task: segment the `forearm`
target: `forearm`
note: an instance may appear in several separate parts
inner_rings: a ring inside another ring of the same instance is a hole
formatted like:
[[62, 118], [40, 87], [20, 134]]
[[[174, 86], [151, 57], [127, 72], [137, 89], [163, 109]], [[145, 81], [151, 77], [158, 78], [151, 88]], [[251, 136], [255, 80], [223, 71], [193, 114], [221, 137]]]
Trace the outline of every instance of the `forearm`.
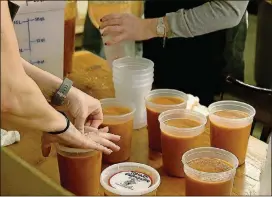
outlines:
[[64, 129], [66, 125], [65, 118], [50, 106], [45, 99], [38, 87], [32, 79], [27, 76], [22, 66], [21, 58], [19, 53], [18, 44], [6, 2], [1, 1], [1, 123], [3, 128], [18, 129], [23, 128], [31, 130], [50, 131], [55, 131]]
[[172, 36], [170, 37], [192, 37], [201, 35], [224, 29], [230, 28], [238, 25], [246, 10], [247, 5], [249, 1], [211, 1], [202, 5], [189, 10], [181, 9], [179, 11], [167, 14], [167, 19]]
[[56, 91], [60, 86], [63, 80], [31, 64], [22, 58], [22, 64], [27, 75], [34, 80], [39, 87], [44, 96], [48, 102], [50, 102], [52, 97]]
[[[33, 79], [39, 87], [45, 98], [46, 98], [47, 102], [51, 103], [51, 100], [53, 96], [60, 87], [63, 81], [63, 80], [57, 77], [52, 74], [41, 69], [31, 64], [22, 58], [21, 57], [23, 66], [27, 75]], [[65, 99], [64, 104], [61, 106], [53, 106], [57, 109], [62, 110], [66, 110], [69, 104], [69, 100], [72, 98], [76, 96], [76, 91], [74, 87], [73, 88], [72, 86], [67, 95], [67, 99]]]
[[6, 80], [2, 80], [0, 81], [6, 85], [1, 86], [1, 123], [3, 128], [14, 129], [22, 129], [40, 131], [48, 132], [53, 131], [57, 131], [61, 130], [65, 128], [66, 124], [65, 118], [52, 107], [48, 104], [36, 84], [27, 76], [22, 75], [19, 79], [8, 84]]

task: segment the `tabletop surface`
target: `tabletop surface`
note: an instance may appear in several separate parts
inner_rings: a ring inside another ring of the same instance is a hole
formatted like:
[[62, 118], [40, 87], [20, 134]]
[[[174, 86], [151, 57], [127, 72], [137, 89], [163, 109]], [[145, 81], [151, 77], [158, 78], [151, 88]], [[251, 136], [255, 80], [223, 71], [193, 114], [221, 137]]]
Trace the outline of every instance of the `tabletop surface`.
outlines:
[[[107, 66], [106, 61], [91, 53], [85, 51], [75, 52], [73, 73], [68, 77], [74, 81], [74, 86], [99, 99], [114, 97], [114, 90], [111, 78], [111, 74], [110, 70]], [[157, 191], [157, 195], [184, 195], [185, 190], [184, 179], [182, 178], [174, 178], [166, 175], [162, 168], [162, 162], [160, 154], [150, 151], [148, 147], [147, 129], [144, 128], [139, 130], [135, 130], [133, 134], [132, 147], [132, 151], [130, 161], [142, 163], [149, 165], [158, 170], [161, 176], [161, 184]], [[251, 195], [255, 193], [254, 189], [259, 183], [259, 178], [262, 164], [265, 160], [267, 148], [267, 144], [251, 136], [249, 142], [246, 160], [245, 164], [238, 168], [235, 178], [233, 191], [233, 195]], [[16, 153], [20, 157], [55, 181], [59, 183], [59, 176], [55, 149], [48, 158], [44, 158], [41, 154], [40, 145], [41, 133], [32, 131], [20, 131], [21, 137], [21, 141], [17, 144], [9, 145], [9, 149]], [[209, 146], [209, 129], [207, 129], [202, 135], [202, 146]]]

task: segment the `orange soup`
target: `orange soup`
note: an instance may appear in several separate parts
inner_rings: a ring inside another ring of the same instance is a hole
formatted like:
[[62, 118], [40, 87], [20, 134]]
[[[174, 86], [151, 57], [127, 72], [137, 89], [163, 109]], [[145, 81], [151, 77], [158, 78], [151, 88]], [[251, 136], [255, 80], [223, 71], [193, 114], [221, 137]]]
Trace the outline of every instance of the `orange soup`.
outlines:
[[[162, 147], [162, 151], [163, 167], [167, 174], [171, 176], [179, 177], [183, 177], [185, 176], [183, 168], [183, 165], [181, 161], [182, 155], [189, 150], [197, 147], [199, 142], [199, 136], [201, 135], [193, 136], [183, 136], [178, 132], [175, 133], [174, 131], [171, 133], [163, 131], [162, 130], [161, 139]], [[178, 128], [192, 128], [197, 127], [201, 125], [200, 123], [194, 120], [188, 119], [173, 119], [166, 122], [165, 123], [166, 125], [171, 126]]]
[[[186, 188], [186, 195], [189, 196], [227, 196], [231, 195], [231, 193], [233, 185], [233, 179], [231, 179], [224, 181], [213, 182], [208, 180], [198, 180], [198, 179], [194, 177], [186, 176], [185, 182]], [[189, 167], [202, 172], [215, 173], [219, 173], [228, 171], [234, 168], [233, 167], [230, 163], [229, 163], [223, 160], [215, 158], [200, 158], [198, 159], [192, 160], [192, 161], [188, 163]]]
[[[121, 136], [121, 140], [115, 143], [121, 148], [118, 152], [114, 152], [109, 155], [103, 155], [103, 161], [106, 163], [117, 163], [125, 161], [129, 159], [131, 150], [131, 145], [133, 126], [133, 118], [130, 119], [125, 121], [121, 121], [112, 119], [113, 120], [108, 120], [106, 117], [103, 122], [102, 127], [108, 126], [109, 128], [109, 132], [113, 134]], [[103, 113], [105, 117], [107, 116], [118, 116], [127, 114], [131, 112], [131, 109], [125, 107], [115, 106], [111, 106], [109, 107], [103, 107]]]
[[57, 157], [58, 161], [59, 170], [60, 178], [60, 182], [63, 187], [74, 194], [78, 196], [96, 196], [99, 194], [100, 182], [100, 177], [102, 161], [102, 153], [97, 151], [93, 151], [85, 153], [69, 153], [58, 151]]
[[[210, 128], [211, 142], [211, 146], [218, 148], [220, 148], [228, 151], [232, 153], [237, 157], [239, 161], [239, 165], [240, 165], [244, 164], [247, 150], [248, 142], [248, 141], [250, 134], [252, 124], [237, 126], [223, 124], [219, 121], [214, 120], [210, 118]], [[215, 112], [214, 115], [224, 118], [233, 119], [237, 119], [246, 118], [250, 115], [246, 113], [241, 111], [235, 110], [223, 110], [221, 111]]]
[[[154, 110], [148, 107], [147, 108], [147, 121], [148, 129], [149, 147], [150, 149], [161, 152], [161, 136], [160, 125], [158, 119], [159, 116], [161, 112], [157, 112]], [[182, 103], [185, 101], [181, 98], [180, 97], [176, 97], [168, 96], [170, 97], [163, 96], [165, 97], [155, 97], [149, 100], [151, 102], [155, 104], [164, 105], [169, 105], [169, 106], [173, 105], [177, 105]]]

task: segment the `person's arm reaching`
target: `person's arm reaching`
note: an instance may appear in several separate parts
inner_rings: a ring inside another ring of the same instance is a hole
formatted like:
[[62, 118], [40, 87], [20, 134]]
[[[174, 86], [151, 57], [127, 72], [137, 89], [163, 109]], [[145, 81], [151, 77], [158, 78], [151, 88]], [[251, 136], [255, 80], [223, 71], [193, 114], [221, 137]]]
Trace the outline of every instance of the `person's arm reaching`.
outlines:
[[[90, 127], [82, 128], [89, 133], [88, 138], [71, 124], [65, 132], [65, 130], [69, 123], [64, 116], [49, 105], [38, 86], [26, 73], [22, 65], [23, 64], [19, 52], [18, 44], [8, 8], [7, 1], [1, 1], [1, 127], [5, 129], [26, 129], [32, 131], [43, 131], [42, 144], [43, 155], [47, 157], [50, 151], [51, 143], [61, 143], [67, 146], [78, 148], [93, 149], [109, 154], [113, 151], [118, 151], [119, 147], [110, 141], [118, 141], [120, 137], [112, 134], [106, 133], [109, 129], [104, 127], [102, 132], [95, 128]], [[91, 103], [98, 108], [95, 112], [101, 115], [101, 106], [95, 102]], [[63, 133], [53, 135], [46, 132], [53, 132], [64, 131]], [[95, 121], [95, 125], [99, 124], [99, 121]]]
[[[96, 99], [88, 95], [74, 87], [72, 87], [68, 93], [67, 97], [63, 106], [57, 108], [60, 109], [68, 110], [75, 120], [75, 127], [81, 131], [85, 130], [84, 129], [84, 125], [89, 125], [96, 128], [102, 123], [103, 119], [100, 102]], [[45, 71], [44, 71], [22, 59], [22, 63], [24, 68], [26, 72], [37, 84], [43, 93], [46, 98], [49, 103], [53, 95], [61, 85], [62, 81], [61, 79]]]
[[189, 10], [181, 9], [176, 12], [166, 14], [168, 25], [172, 34], [171, 37], [192, 37], [209, 33], [223, 29], [230, 28], [238, 25], [246, 10], [249, 1], [228, 1], [222, 0], [220, 1], [211, 1], [206, 3], [202, 5]]
[[[182, 37], [187, 38], [202, 35], [224, 29], [230, 28], [235, 26], [239, 23], [245, 12], [247, 7], [248, 1], [241, 1], [213, 0], [192, 9], [181, 9], [176, 12], [171, 13], [167, 13], [164, 19], [169, 38], [178, 37]], [[104, 16], [101, 20], [102, 24], [100, 26], [102, 36], [111, 35], [112, 39], [105, 44], [109, 45], [114, 44], [124, 40], [137, 40], [135, 41], [147, 40], [155, 37], [159, 37], [156, 30], [157, 30], [158, 18], [154, 18], [142, 19], [130, 14], [111, 14]]]
[[1, 1], [1, 119], [3, 128], [8, 128], [12, 126], [14, 128], [22, 128], [22, 125], [28, 129], [43, 131], [47, 132], [54, 131], [58, 131], [64, 129], [66, 126], [66, 121], [64, 117], [52, 107], [49, 105], [36, 84], [30, 77], [28, 77], [23, 68], [21, 59], [18, 48], [18, 44], [12, 22], [9, 13], [7, 1]]

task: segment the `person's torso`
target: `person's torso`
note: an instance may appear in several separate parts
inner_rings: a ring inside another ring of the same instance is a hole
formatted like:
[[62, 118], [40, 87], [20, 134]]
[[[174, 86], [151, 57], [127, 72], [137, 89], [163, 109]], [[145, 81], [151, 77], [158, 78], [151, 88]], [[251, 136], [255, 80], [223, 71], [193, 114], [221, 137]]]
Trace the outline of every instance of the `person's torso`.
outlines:
[[[165, 47], [163, 47], [163, 38], [156, 38], [143, 42], [143, 53], [144, 57], [148, 58], [154, 61], [157, 68], [157, 70], [169, 63], [172, 68], [180, 65], [184, 65], [184, 68], [188, 70], [189, 69], [196, 70], [192, 67], [194, 67], [201, 63], [207, 64], [210, 63], [210, 65], [218, 63], [218, 64], [222, 61], [224, 48], [225, 44], [225, 30], [222, 30], [191, 38], [175, 38], [167, 39], [166, 42]], [[191, 9], [202, 5], [208, 1], [206, 0], [146, 0], [145, 5], [145, 18], [153, 18], [162, 17], [166, 15], [166, 13], [175, 12], [181, 9]]]

